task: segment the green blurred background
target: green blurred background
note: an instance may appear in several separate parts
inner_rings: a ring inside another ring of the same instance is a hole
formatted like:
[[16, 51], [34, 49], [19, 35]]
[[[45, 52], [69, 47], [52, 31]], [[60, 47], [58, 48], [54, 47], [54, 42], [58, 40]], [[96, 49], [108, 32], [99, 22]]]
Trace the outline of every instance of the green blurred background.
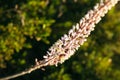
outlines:
[[[0, 77], [2, 77], [10, 75], [24, 70], [27, 68], [31, 67], [35, 62], [35, 58], [38, 58], [39, 60], [43, 59], [42, 56], [46, 54], [46, 52], [51, 45], [64, 34], [68, 32], [69, 29], [85, 15], [88, 11], [88, 10], [93, 9], [93, 7], [96, 3], [100, 1], [101, 0], [0, 0]], [[104, 17], [100, 23], [96, 25], [95, 30], [96, 31], [93, 31], [89, 37], [87, 42], [82, 46], [80, 48], [76, 53], [76, 54], [62, 64], [57, 67], [53, 66], [51, 66], [45, 67], [45, 71], [39, 69], [31, 73], [17, 78], [11, 79], [12, 80], [120, 80], [120, 25], [120, 3], [117, 4], [117, 5], [110, 10], [108, 14]]]

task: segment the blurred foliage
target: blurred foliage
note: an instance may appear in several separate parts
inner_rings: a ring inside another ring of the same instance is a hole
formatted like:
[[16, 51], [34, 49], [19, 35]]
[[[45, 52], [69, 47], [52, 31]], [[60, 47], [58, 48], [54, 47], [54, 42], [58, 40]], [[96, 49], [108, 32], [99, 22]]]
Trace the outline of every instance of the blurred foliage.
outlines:
[[[29, 68], [29, 66], [34, 64], [34, 60], [35, 58], [42, 59], [42, 56], [47, 53], [46, 52], [49, 47], [58, 39], [71, 28], [71, 26], [78, 22], [79, 22], [80, 17], [81, 18], [86, 14], [88, 10], [93, 8], [92, 7], [100, 0], [22, 0], [24, 1], [18, 0], [0, 0], [0, 75], [1, 77], [13, 74], [21, 71], [27, 68]], [[93, 31], [89, 37], [87, 42], [82, 46], [80, 48], [76, 53], [74, 56], [73, 56], [63, 64], [56, 67], [53, 66], [44, 68], [47, 69], [44, 71], [38, 70], [28, 75], [24, 75], [24, 76], [13, 79], [11, 80], [120, 80], [120, 61], [119, 63], [120, 55], [120, 3], [119, 3], [104, 17], [100, 23], [96, 25], [95, 31]]]

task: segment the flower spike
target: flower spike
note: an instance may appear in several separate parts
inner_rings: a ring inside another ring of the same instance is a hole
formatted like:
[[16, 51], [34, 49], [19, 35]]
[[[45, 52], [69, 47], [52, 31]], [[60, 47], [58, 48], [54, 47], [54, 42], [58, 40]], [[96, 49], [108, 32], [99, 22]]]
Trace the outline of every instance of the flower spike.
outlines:
[[100, 3], [96, 4], [96, 5], [93, 10], [88, 11], [88, 13], [81, 19], [79, 23], [78, 23], [74, 26], [73, 27], [73, 28], [69, 30], [68, 34], [66, 34], [54, 44], [53, 45], [49, 50], [49, 51], [46, 52], [49, 53], [44, 56], [45, 61], [48, 61], [47, 63], [49, 64], [47, 65], [57, 65], [58, 63], [62, 63], [61, 64], [66, 60], [70, 58], [80, 46], [80, 45], [84, 45], [82, 44], [88, 39], [86, 39], [94, 29], [96, 23], [97, 24], [101, 19], [101, 18], [105, 16], [105, 15], [108, 11], [109, 10], [120, 0], [104, 0], [104, 1], [102, 0]]

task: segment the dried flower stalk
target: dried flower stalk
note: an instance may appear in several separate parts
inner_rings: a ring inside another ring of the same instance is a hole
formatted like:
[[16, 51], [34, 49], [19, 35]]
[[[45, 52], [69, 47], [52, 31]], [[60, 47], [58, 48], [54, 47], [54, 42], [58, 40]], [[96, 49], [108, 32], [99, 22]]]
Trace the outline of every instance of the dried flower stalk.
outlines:
[[[86, 39], [94, 29], [96, 23], [97, 24], [101, 19], [101, 17], [105, 16], [105, 15], [112, 7], [113, 6], [119, 1], [117, 0], [106, 0], [103, 2], [102, 0], [102, 2], [97, 4], [94, 8], [94, 9], [89, 11], [80, 21], [81, 22], [77, 23], [74, 27], [73, 25], [73, 28], [69, 30], [68, 34], [66, 34], [54, 44], [53, 45], [49, 50], [47, 53], [48, 53], [48, 54], [44, 56], [44, 60], [47, 61], [48, 61], [46, 65], [56, 65], [56, 67], [58, 63], [62, 63], [66, 60], [70, 58], [80, 46], [81, 45], [86, 41]], [[36, 63], [39, 65], [39, 62]]]
[[107, 0], [103, 1], [99, 2], [101, 3], [96, 4], [96, 5], [93, 10], [88, 11], [88, 12], [80, 21], [80, 22], [73, 26], [73, 28], [69, 30], [68, 34], [66, 34], [54, 44], [53, 45], [49, 50], [45, 56], [42, 57], [45, 59], [38, 61], [37, 59], [35, 60], [36, 64], [32, 67], [22, 72], [18, 73], [14, 75], [3, 78], [0, 79], [1, 80], [6, 80], [14, 78], [20, 76], [30, 73], [35, 70], [45, 66], [54, 65], [58, 66], [58, 63], [62, 63], [61, 64], [66, 60], [70, 58], [80, 46], [80, 45], [84, 45], [83, 44], [86, 40], [86, 39], [94, 29], [95, 25], [96, 24], [100, 21], [103, 16], [105, 16], [105, 15], [108, 11], [109, 10], [118, 3], [119, 0]]

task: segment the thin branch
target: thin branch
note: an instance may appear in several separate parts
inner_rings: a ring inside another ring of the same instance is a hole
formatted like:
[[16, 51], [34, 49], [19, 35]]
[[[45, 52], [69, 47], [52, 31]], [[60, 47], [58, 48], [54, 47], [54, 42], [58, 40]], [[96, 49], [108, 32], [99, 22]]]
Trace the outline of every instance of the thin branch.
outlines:
[[101, 17], [105, 16], [105, 15], [108, 11], [109, 10], [114, 6], [116, 5], [119, 0], [106, 0], [103, 2], [99, 3], [95, 6], [93, 10], [88, 11], [88, 13], [81, 19], [79, 23], [78, 23], [74, 26], [73, 27], [73, 28], [69, 30], [68, 34], [66, 34], [54, 44], [53, 45], [49, 50], [45, 56], [42, 57], [45, 59], [38, 61], [37, 59], [35, 60], [36, 64], [32, 67], [26, 70], [21, 72], [14, 75], [3, 78], [0, 78], [0, 80], [6, 80], [14, 78], [27, 74], [31, 73], [31, 72], [46, 66], [56, 65], [56, 67], [58, 63], [61, 63], [62, 65], [63, 62], [71, 57], [79, 47], [80, 45], [84, 45], [83, 44], [86, 40], [86, 39], [94, 29], [96, 23], [97, 24], [101, 19]]
[[22, 14], [22, 12], [19, 8], [18, 10], [19, 7], [16, 3], [15, 8], [15, 10], [18, 14], [20, 18], [21, 24], [23, 27], [25, 24], [25, 18]]
[[39, 66], [38, 63], [37, 58], [35, 62], [37, 63], [35, 65], [30, 68], [26, 70], [13, 75], [2, 78], [0, 78], [0, 80], [7, 80], [15, 78], [26, 74], [30, 74], [31, 72], [41, 68], [48, 65], [45, 64], [50, 62], [48, 61], [46, 61], [42, 60], [44, 61], [39, 61]]

